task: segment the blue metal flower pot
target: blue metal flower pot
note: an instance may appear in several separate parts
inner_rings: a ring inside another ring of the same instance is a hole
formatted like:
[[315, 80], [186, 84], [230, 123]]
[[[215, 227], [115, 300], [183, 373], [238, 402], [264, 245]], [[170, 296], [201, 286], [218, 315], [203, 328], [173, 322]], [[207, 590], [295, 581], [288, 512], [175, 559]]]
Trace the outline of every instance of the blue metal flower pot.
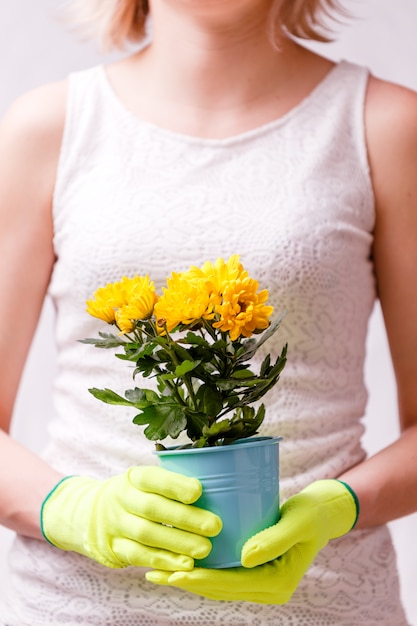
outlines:
[[203, 492], [196, 505], [214, 512], [222, 518], [223, 528], [219, 535], [211, 539], [213, 547], [211, 553], [204, 559], [195, 562], [197, 567], [224, 568], [241, 566], [241, 550], [246, 540], [263, 529], [276, 523], [279, 518], [279, 443], [280, 437], [252, 437], [247, 439], [241, 439], [230, 445], [205, 448], [186, 449], [172, 448], [162, 451], [155, 451], [160, 465], [166, 469], [198, 478], [203, 485]]

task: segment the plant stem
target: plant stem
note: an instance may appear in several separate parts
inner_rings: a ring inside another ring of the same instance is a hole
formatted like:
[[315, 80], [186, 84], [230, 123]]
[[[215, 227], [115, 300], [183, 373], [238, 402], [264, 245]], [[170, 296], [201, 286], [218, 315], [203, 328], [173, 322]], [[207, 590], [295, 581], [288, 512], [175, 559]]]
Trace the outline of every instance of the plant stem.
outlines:
[[[189, 397], [192, 403], [192, 408], [197, 411], [197, 405], [196, 398], [192, 384], [191, 376], [185, 373], [182, 379], [186, 388], [188, 392]], [[170, 356], [174, 365], [178, 366], [180, 363], [176, 356], [175, 351], [171, 348], [175, 343], [167, 330], [165, 330], [166, 336], [168, 343], [164, 348]]]

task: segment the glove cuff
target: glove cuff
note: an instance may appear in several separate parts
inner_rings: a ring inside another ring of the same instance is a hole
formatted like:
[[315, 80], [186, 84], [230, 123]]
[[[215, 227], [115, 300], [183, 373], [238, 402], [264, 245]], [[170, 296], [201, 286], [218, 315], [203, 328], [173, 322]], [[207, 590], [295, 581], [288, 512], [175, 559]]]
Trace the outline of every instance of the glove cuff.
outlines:
[[[77, 476], [67, 476], [58, 482], [43, 501], [40, 512], [40, 526], [43, 537], [52, 545], [63, 550], [72, 550], [83, 553], [83, 539], [80, 535], [78, 527], [73, 526], [72, 521], [75, 512], [78, 518], [88, 517], [88, 508], [79, 505], [83, 496], [91, 492], [91, 488], [98, 482], [93, 479]], [[80, 526], [86, 528], [86, 523]]]
[[348, 490], [352, 497], [354, 501], [356, 509], [356, 515], [353, 523], [352, 526], [349, 531], [353, 530], [356, 525], [359, 518], [360, 512], [360, 504], [359, 499], [357, 495], [353, 489], [345, 482], [338, 479], [335, 480], [341, 484]]
[[351, 531], [356, 524], [359, 514], [359, 501], [356, 495], [350, 486], [337, 479], [324, 479], [316, 481], [308, 486], [301, 492], [313, 498], [318, 506], [319, 515], [326, 521], [326, 526], [330, 531], [327, 539], [335, 539], [344, 535]]
[[44, 515], [45, 507], [49, 501], [62, 484], [64, 482], [73, 476], [68, 476], [61, 479], [46, 496], [42, 503], [40, 511], [40, 529], [43, 536], [46, 541], [52, 545], [56, 547], [54, 543], [48, 538], [45, 528]]

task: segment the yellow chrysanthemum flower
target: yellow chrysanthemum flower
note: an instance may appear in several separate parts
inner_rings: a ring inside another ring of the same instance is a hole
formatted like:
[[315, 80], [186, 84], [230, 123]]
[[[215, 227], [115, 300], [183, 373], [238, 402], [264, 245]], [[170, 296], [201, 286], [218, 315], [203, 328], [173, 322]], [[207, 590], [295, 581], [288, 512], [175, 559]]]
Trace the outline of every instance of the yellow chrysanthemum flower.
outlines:
[[209, 261], [205, 262], [202, 267], [191, 266], [188, 272], [183, 275], [189, 280], [201, 280], [205, 282], [206, 288], [210, 295], [210, 307], [214, 310], [216, 306], [222, 304], [222, 295], [225, 288], [228, 283], [249, 276], [240, 261], [240, 255], [232, 255], [226, 263], [223, 258], [219, 258], [213, 263]]
[[263, 290], [257, 293], [258, 287], [258, 282], [248, 276], [227, 283], [224, 287], [222, 304], [215, 306], [216, 313], [220, 315], [220, 319], [213, 323], [213, 327], [220, 329], [223, 332], [229, 332], [232, 341], [237, 340], [239, 336], [249, 337], [257, 330], [265, 330], [269, 325], [269, 318], [273, 311], [273, 307], [265, 304], [268, 298], [268, 290]]
[[87, 312], [94, 317], [98, 318], [110, 324], [115, 322], [115, 311], [125, 304], [125, 298], [120, 286], [121, 282], [117, 283], [110, 283], [105, 286], [98, 289], [94, 294], [93, 298], [87, 301]]
[[163, 331], [165, 324], [169, 333], [180, 324], [191, 325], [202, 319], [211, 319], [213, 316], [213, 307], [210, 301], [210, 292], [206, 281], [198, 278], [190, 279], [190, 274], [187, 272], [183, 273], [173, 273], [167, 281], [167, 288], [163, 288], [163, 294], [154, 307], [154, 313], [158, 327]]
[[[154, 283], [150, 281], [148, 276], [136, 276], [132, 278], [123, 277], [121, 281], [108, 284], [104, 287], [98, 289], [95, 293], [92, 299], [87, 301], [87, 312], [91, 315], [103, 320], [108, 323], [117, 323], [120, 329], [119, 317], [124, 328], [133, 329], [128, 323], [128, 319], [136, 320], [147, 319], [152, 315], [154, 305], [157, 299]], [[127, 329], [122, 332], [129, 332]], [[120, 313], [124, 310], [124, 314]]]
[[148, 319], [152, 315], [155, 303], [157, 302], [157, 297], [155, 293], [150, 291], [141, 297], [133, 298], [131, 304], [121, 307], [115, 314], [115, 319], [118, 327], [122, 333], [129, 333], [134, 329], [138, 321]]
[[232, 255], [226, 263], [223, 258], [218, 258], [214, 264], [209, 261], [204, 263], [201, 269], [193, 265], [186, 274], [192, 279], [204, 279], [207, 281], [209, 290], [216, 294], [222, 294], [225, 287], [230, 281], [234, 281], [249, 275], [240, 262], [240, 255]]

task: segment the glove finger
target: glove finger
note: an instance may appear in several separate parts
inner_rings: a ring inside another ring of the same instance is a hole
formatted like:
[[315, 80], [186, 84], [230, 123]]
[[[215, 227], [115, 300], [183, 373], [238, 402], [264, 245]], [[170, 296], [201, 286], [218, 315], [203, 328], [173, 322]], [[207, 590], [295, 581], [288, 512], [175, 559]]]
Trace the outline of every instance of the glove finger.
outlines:
[[132, 513], [145, 519], [163, 524], [167, 524], [191, 533], [207, 536], [215, 536], [221, 531], [222, 525], [221, 519], [213, 513], [204, 509], [179, 502], [157, 494], [142, 492], [139, 498], [136, 490], [133, 488], [124, 494], [124, 508], [126, 508]]
[[249, 573], [253, 575], [253, 572], [249, 572], [242, 568], [220, 569], [214, 570], [206, 568], [198, 568], [198, 567], [188, 572], [176, 571], [172, 572], [169, 578], [169, 584], [175, 586], [199, 593], [203, 590], [208, 593], [215, 593], [224, 592], [238, 587], [242, 591], [246, 591], [252, 588], [254, 581], [254, 576], [250, 581], [245, 579], [244, 573]]
[[115, 538], [112, 543], [112, 550], [118, 560], [125, 565], [129, 565], [137, 567], [147, 567], [156, 568], [159, 570], [168, 570], [171, 572], [174, 570], [191, 570], [194, 564], [194, 560], [187, 556], [180, 554], [176, 554], [165, 550], [141, 545], [134, 541], [126, 538]]
[[243, 546], [241, 555], [242, 565], [247, 568], [252, 568], [276, 559], [284, 554], [298, 543], [307, 539], [305, 531], [300, 524], [289, 515], [280, 519], [277, 524], [261, 531], [249, 539]]
[[[212, 570], [196, 568], [188, 572], [150, 572], [146, 575], [148, 580], [157, 584], [177, 587], [213, 600], [244, 601], [269, 604], [285, 604], [291, 598], [294, 588], [287, 586], [284, 573], [278, 572], [278, 578], [275, 565], [270, 564], [250, 571], [240, 568], [217, 570]], [[282, 585], [279, 579], [282, 578]]]
[[[210, 582], [205, 578], [204, 571], [201, 575], [199, 568], [195, 568], [189, 572], [191, 576], [183, 576], [181, 571], [176, 571], [172, 572], [166, 577], [160, 575], [147, 576], [147, 579], [160, 585], [162, 584], [175, 587], [210, 599], [219, 600], [233, 600], [233, 591], [236, 587], [236, 582], [230, 581], [225, 574], [225, 570], [215, 570], [220, 573], [217, 582], [212, 581]], [[205, 570], [209, 572], [212, 570]]]
[[203, 588], [199, 590], [193, 589], [189, 589], [185, 586], [181, 586], [176, 584], [172, 584], [169, 586], [174, 586], [178, 588], [203, 597], [210, 600], [219, 601], [244, 602], [252, 602], [258, 604], [280, 605], [288, 602], [290, 598], [284, 596], [281, 600], [278, 595], [273, 596], [270, 594], [263, 591], [244, 592], [240, 592], [236, 589], [227, 590], [225, 589], [221, 589], [217, 592], [212, 592], [208, 591]]
[[208, 599], [219, 601], [223, 600], [239, 602], [252, 602], [258, 604], [281, 605], [286, 604], [291, 599], [292, 595], [288, 595], [284, 592], [283, 594], [278, 590], [273, 593], [258, 590], [247, 592], [241, 592], [237, 589], [229, 592], [223, 590], [218, 593], [205, 592], [203, 589], [199, 594]]
[[167, 498], [188, 504], [193, 503], [201, 496], [202, 490], [201, 483], [196, 478], [188, 477], [184, 475], [169, 471], [157, 466], [137, 466], [132, 468], [128, 472], [128, 477], [132, 485], [138, 490], [159, 494]]
[[172, 571], [153, 570], [145, 573], [145, 577], [148, 582], [159, 585], [164, 585], [169, 586], [169, 579], [172, 573]]
[[173, 553], [180, 554], [196, 559], [204, 558], [210, 553], [212, 546], [210, 540], [203, 536], [184, 531], [167, 525], [157, 523], [138, 517], [131, 515], [127, 516], [125, 515], [123, 519], [123, 526], [119, 535], [122, 538], [130, 539], [140, 545], [167, 550]]

